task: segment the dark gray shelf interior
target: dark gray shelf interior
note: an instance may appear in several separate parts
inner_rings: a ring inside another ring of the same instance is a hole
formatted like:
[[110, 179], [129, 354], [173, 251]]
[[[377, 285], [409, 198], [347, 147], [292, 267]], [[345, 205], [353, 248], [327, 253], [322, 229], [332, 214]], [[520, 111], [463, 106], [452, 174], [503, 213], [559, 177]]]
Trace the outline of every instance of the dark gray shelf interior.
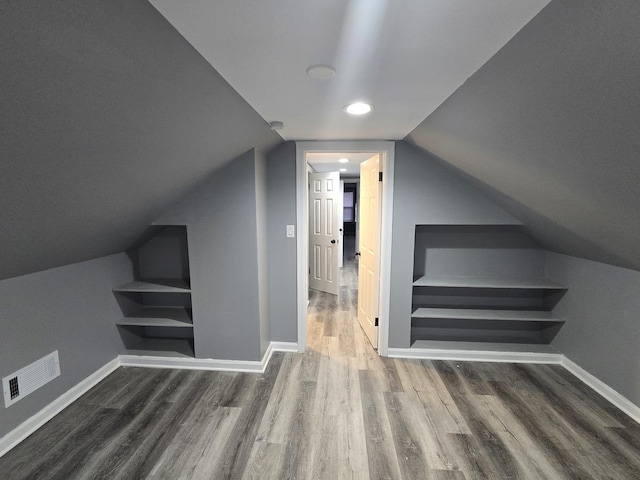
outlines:
[[521, 226], [495, 225], [422, 225], [416, 227], [411, 327], [411, 341], [413, 346], [421, 342], [447, 342], [466, 348], [478, 343], [478, 348], [485, 348], [489, 345], [513, 345], [540, 345], [550, 343], [565, 321], [553, 314], [552, 310], [567, 290], [565, 286], [545, 277], [545, 251], [526, 232]]

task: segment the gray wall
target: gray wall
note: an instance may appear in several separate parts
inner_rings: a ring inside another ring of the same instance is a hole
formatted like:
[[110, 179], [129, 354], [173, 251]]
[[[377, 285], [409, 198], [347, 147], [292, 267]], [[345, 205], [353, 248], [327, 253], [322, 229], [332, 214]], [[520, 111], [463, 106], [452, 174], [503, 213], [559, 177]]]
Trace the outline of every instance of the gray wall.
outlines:
[[134, 269], [136, 278], [145, 279], [163, 278], [168, 279], [190, 279], [188, 247], [186, 228], [178, 226], [170, 226], [157, 230], [156, 234], [134, 251], [129, 252], [134, 262]]
[[606, 2], [599, 0], [553, 0], [504, 47], [409, 135], [408, 139], [474, 178], [486, 193], [529, 227], [546, 249], [638, 270], [640, 263], [640, 191], [637, 183], [640, 176], [639, 95], [640, 59], [640, 2], [633, 0]]
[[[272, 341], [297, 342], [296, 269], [296, 238], [286, 238], [286, 225], [296, 225], [296, 151], [295, 142], [286, 142], [269, 153], [268, 158], [267, 185], [269, 263], [269, 276], [270, 292], [269, 303], [271, 330]], [[296, 229], [296, 235], [301, 234]]]
[[133, 279], [132, 263], [125, 253], [110, 256], [6, 280], [0, 282], [0, 377], [6, 376], [55, 350], [59, 351], [61, 376], [6, 409], [0, 404], [0, 433], [1, 437], [117, 356], [124, 349], [115, 323], [122, 314], [111, 288]]
[[521, 227], [511, 226], [480, 225], [476, 226], [449, 226], [438, 225], [416, 227], [414, 273], [421, 275], [469, 275], [506, 276], [514, 278], [540, 278], [544, 276], [545, 258], [545, 250], [541, 249], [538, 243], [529, 237]]
[[256, 199], [256, 159], [254, 150], [250, 150], [216, 172], [204, 185], [157, 220], [156, 225], [187, 225], [191, 276], [195, 351], [198, 358], [245, 360], [261, 360], [260, 305]]
[[261, 357], [265, 353], [271, 340], [269, 302], [270, 293], [268, 251], [267, 184], [267, 160], [266, 155], [261, 152], [255, 151], [255, 160], [256, 220], [258, 265], [257, 269], [259, 288], [259, 308], [260, 330], [260, 347]]
[[568, 286], [568, 291], [553, 311], [567, 321], [551, 344], [573, 361], [636, 404], [640, 406], [640, 295], [640, 272], [583, 259], [549, 252], [547, 256], [546, 271], [548, 277]]
[[414, 255], [415, 225], [420, 224], [445, 225], [519, 224], [520, 222], [499, 207], [449, 169], [423, 151], [405, 142], [396, 142], [395, 157], [391, 282], [389, 347], [408, 347], [410, 342], [412, 290]]
[[283, 141], [248, 104], [146, 0], [67, 0], [59, 2], [25, 0], [0, 3], [0, 152], [0, 219], [1, 279], [126, 251], [153, 220], [199, 185], [215, 169], [253, 147], [268, 149]]

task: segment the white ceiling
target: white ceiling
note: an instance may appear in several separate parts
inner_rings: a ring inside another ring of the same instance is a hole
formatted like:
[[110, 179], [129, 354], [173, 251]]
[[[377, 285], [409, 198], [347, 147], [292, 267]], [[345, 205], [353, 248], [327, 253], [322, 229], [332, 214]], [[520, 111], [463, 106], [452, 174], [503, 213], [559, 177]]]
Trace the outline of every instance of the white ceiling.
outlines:
[[[537, 14], [551, 0], [324, 0], [320, 1], [288, 0], [189, 0], [149, 0], [267, 122], [282, 121], [285, 127], [278, 132], [285, 140], [402, 139], [430, 114]], [[338, 71], [331, 80], [313, 80], [306, 75], [306, 69], [313, 64], [329, 64]], [[374, 104], [373, 112], [363, 118], [350, 116], [341, 111], [345, 105], [358, 100]]]

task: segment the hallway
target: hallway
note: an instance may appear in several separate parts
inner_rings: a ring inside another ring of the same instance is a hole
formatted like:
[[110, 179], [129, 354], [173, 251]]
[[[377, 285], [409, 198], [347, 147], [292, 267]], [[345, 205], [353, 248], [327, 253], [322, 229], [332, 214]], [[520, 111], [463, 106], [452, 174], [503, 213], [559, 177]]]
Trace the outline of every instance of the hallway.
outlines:
[[356, 321], [355, 262], [346, 263], [338, 297], [313, 291], [308, 316], [309, 343], [307, 353], [275, 353], [264, 374], [136, 368], [120, 368], [0, 460], [0, 470], [6, 479], [275, 479], [362, 479], [432, 479], [436, 480], [507, 479], [640, 479], [640, 427], [559, 366], [387, 359], [377, 356]]

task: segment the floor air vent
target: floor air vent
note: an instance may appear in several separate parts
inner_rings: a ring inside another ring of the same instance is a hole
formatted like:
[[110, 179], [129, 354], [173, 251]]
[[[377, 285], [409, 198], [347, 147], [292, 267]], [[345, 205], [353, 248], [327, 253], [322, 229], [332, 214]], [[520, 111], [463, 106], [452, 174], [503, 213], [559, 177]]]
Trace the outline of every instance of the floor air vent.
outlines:
[[4, 398], [6, 408], [60, 375], [60, 368], [59, 364], [58, 351], [54, 352], [8, 376], [4, 377], [2, 381]]

